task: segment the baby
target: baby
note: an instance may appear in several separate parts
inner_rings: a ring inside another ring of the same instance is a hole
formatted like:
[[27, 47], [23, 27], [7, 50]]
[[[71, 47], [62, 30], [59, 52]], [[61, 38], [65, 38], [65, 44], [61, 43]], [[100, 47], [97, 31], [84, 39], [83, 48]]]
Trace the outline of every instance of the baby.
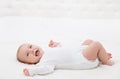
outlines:
[[109, 59], [113, 57], [112, 56], [109, 52], [108, 54], [105, 49], [100, 42], [96, 41], [95, 41], [88, 39], [89, 40], [85, 40], [80, 46], [60, 46], [60, 43], [56, 42], [55, 43], [52, 39], [49, 43], [48, 47], [44, 48], [39, 47], [39, 46], [26, 43], [27, 44], [22, 44], [18, 49], [17, 53], [17, 57], [18, 61], [29, 64], [36, 64], [35, 67], [34, 67], [30, 69], [27, 68], [23, 69], [24, 74], [27, 76], [31, 76], [39, 74], [41, 75], [43, 74], [47, 74], [52, 72], [56, 69], [91, 69], [97, 67], [101, 61], [102, 64], [111, 66], [115, 63], [113, 62]]

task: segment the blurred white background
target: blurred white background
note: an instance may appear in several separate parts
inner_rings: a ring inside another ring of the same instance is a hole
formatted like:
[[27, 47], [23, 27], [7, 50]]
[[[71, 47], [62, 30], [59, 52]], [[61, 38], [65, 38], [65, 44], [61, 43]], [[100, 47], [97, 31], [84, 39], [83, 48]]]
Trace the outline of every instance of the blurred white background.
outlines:
[[11, 15], [14, 16], [35, 16], [39, 17], [37, 16], [44, 17], [64, 17], [81, 18], [113, 18], [111, 19], [116, 18], [120, 18], [120, 0], [0, 0], [0, 16], [7, 16]]
[[[120, 63], [119, 65], [120, 59], [120, 0], [0, 0], [0, 64], [0, 79], [120, 79], [119, 72], [120, 74]], [[62, 42], [66, 42], [74, 41], [75, 44], [84, 39], [88, 39], [87, 38], [95, 39], [102, 42], [108, 51], [109, 50], [113, 55], [113, 59], [117, 62], [114, 66], [110, 67], [106, 66], [102, 66], [95, 70], [87, 71], [59, 71], [53, 74], [46, 76], [39, 76], [31, 77], [29, 78], [24, 76], [22, 70], [25, 66], [17, 61], [16, 58], [16, 53], [17, 49], [23, 42], [27, 42], [39, 44], [46, 44], [47, 46], [48, 41], [51, 39]]]

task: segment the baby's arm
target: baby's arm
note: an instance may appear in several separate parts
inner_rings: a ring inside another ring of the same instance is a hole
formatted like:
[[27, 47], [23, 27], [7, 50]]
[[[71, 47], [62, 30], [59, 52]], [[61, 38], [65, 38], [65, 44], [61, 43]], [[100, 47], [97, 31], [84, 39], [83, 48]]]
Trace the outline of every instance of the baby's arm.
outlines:
[[60, 46], [60, 43], [59, 42], [55, 42], [52, 40], [50, 40], [49, 45], [49, 47], [53, 47], [51, 48]]
[[31, 76], [39, 74], [39, 75], [43, 75], [48, 74], [54, 71], [54, 65], [43, 65], [41, 66], [29, 69], [26, 69], [26, 67], [23, 71], [26, 76]]

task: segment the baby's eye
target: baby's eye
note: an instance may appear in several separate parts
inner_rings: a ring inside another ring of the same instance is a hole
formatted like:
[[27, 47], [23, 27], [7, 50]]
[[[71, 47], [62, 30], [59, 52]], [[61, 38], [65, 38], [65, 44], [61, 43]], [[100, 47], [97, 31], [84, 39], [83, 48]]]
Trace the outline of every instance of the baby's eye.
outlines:
[[32, 46], [31, 44], [29, 48], [32, 48]]
[[29, 53], [27, 53], [27, 56], [29, 56]]

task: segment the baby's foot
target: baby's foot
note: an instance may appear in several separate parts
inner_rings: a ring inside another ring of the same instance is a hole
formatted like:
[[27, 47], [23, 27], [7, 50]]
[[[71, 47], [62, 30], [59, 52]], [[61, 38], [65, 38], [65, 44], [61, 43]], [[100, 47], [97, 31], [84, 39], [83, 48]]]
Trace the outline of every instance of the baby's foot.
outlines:
[[111, 53], [107, 53], [108, 59], [111, 59], [112, 58], [112, 54]]
[[107, 65], [111, 66], [115, 64], [115, 62], [111, 60], [108, 60], [106, 64]]

